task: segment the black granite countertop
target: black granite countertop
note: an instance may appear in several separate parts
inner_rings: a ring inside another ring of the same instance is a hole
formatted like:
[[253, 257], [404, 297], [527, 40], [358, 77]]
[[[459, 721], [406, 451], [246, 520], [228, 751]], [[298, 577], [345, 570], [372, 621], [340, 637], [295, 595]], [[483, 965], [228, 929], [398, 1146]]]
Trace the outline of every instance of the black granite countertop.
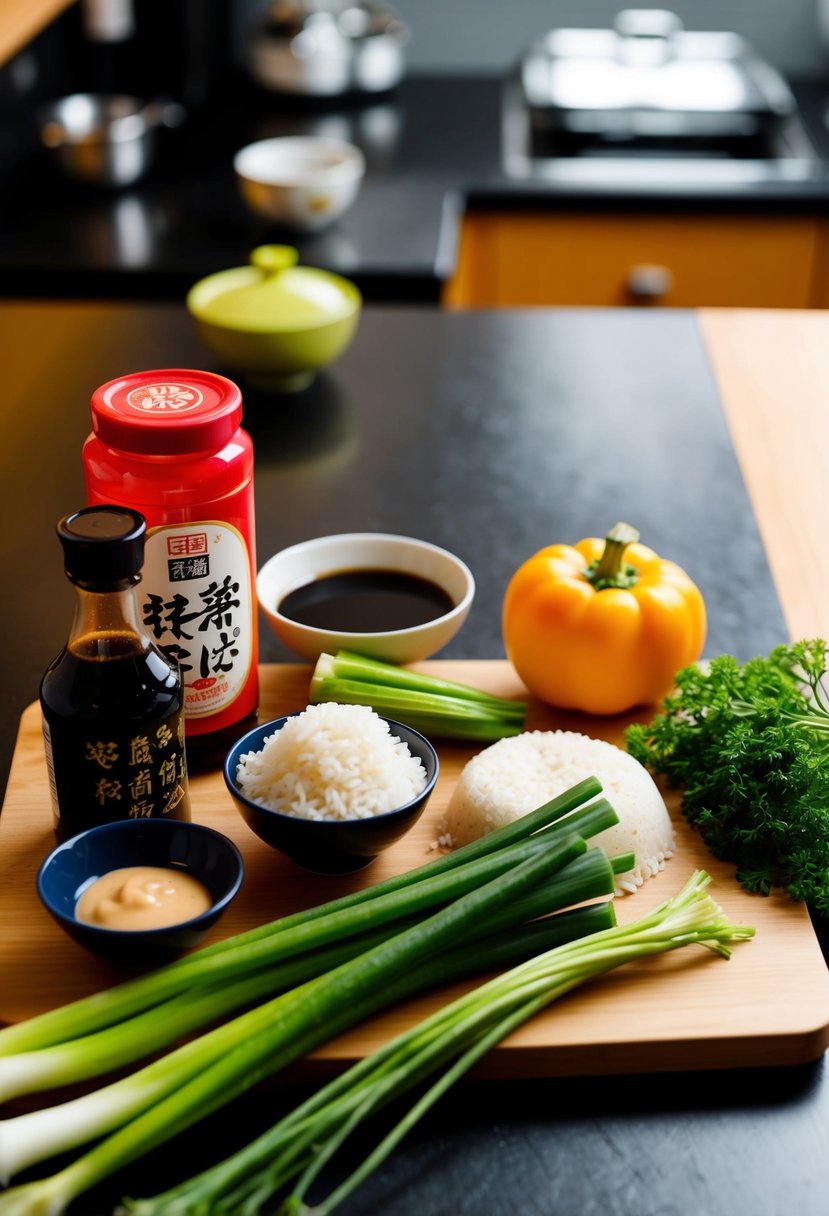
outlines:
[[[478, 588], [470, 617], [443, 657], [503, 658], [500, 615], [503, 592], [516, 565], [545, 544], [592, 535], [618, 518], [633, 521], [648, 544], [692, 573], [710, 608], [706, 654], [732, 653], [744, 660], [785, 640], [785, 625], [694, 316], [682, 309], [644, 315], [634, 310], [512, 310], [452, 314], [435, 308], [377, 306], [364, 312], [351, 347], [304, 391], [280, 395], [255, 391], [237, 374], [256, 457], [257, 565], [292, 543], [333, 532], [370, 531], [417, 534], [458, 554], [472, 568]], [[37, 694], [40, 675], [64, 641], [72, 599], [52, 529], [59, 517], [83, 504], [81, 446], [90, 429], [90, 396], [100, 383], [144, 367], [196, 367], [227, 372], [204, 347], [182, 303], [0, 302], [0, 331], [4, 338], [4, 420], [10, 436], [0, 450], [0, 506], [10, 523], [7, 559], [20, 594], [4, 599], [4, 634], [16, 642], [7, 649], [0, 749], [10, 756], [16, 717]], [[290, 660], [293, 656], [264, 628], [261, 660]], [[36, 443], [37, 482], [26, 455]], [[750, 602], [734, 589], [755, 588]], [[30, 504], [18, 523], [18, 504]]]
[[[829, 175], [774, 183], [676, 183], [571, 185], [509, 178], [503, 170], [501, 136], [504, 82], [496, 78], [408, 77], [395, 93], [371, 101], [322, 108], [284, 101], [239, 78], [180, 129], [164, 133], [162, 150], [147, 178], [134, 187], [111, 193], [66, 182], [33, 142], [0, 182], [0, 296], [181, 298], [191, 284], [206, 273], [243, 263], [255, 244], [274, 241], [298, 244], [303, 262], [333, 269], [355, 280], [370, 301], [436, 302], [454, 265], [459, 216], [464, 208], [578, 208], [793, 212], [823, 213], [829, 201]], [[356, 204], [339, 222], [319, 235], [299, 238], [249, 213], [238, 195], [231, 164], [234, 151], [256, 138], [307, 131], [344, 136], [364, 148], [369, 170]], [[796, 87], [804, 123], [819, 155], [829, 157], [829, 135], [823, 118], [829, 87], [806, 83]]]

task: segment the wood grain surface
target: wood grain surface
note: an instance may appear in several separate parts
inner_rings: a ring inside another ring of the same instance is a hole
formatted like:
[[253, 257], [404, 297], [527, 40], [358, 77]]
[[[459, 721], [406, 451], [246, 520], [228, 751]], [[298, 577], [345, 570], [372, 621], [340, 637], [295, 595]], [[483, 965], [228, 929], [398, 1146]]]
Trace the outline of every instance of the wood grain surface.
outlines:
[[757, 310], [701, 310], [699, 321], [723, 406], [791, 638], [829, 637], [829, 548], [825, 540], [829, 470], [829, 314], [826, 310], [788, 312]]
[[0, 7], [0, 63], [6, 63], [32, 39], [53, 20], [72, 4], [74, 0], [4, 0]]
[[[732, 920], [756, 926], [756, 939], [737, 946], [730, 962], [697, 948], [629, 966], [565, 998], [514, 1034], [484, 1061], [477, 1073], [490, 1077], [528, 1077], [798, 1063], [817, 1058], [829, 1044], [829, 976], [805, 909], [781, 896], [766, 898], [746, 895], [734, 882], [731, 867], [716, 862], [680, 817], [675, 794], [667, 795], [677, 834], [677, 849], [663, 871], [635, 893], [617, 900], [619, 920], [629, 921], [675, 892], [696, 867], [708, 869], [713, 875], [712, 893]], [[55, 925], [40, 904], [35, 887], [37, 868], [54, 845], [38, 705], [31, 705], [23, 715], [0, 828], [0, 1020], [15, 1021], [118, 982], [124, 975], [77, 946]], [[436, 790], [422, 819], [409, 835], [359, 875], [335, 879], [308, 874], [253, 836], [238, 816], [218, 771], [191, 780], [193, 818], [230, 835], [243, 851], [247, 875], [240, 895], [213, 932], [214, 937], [229, 935], [423, 863], [432, 858], [441, 815], [461, 769], [476, 749], [447, 744], [440, 746], [441, 770]], [[309, 1077], [358, 1058], [465, 988], [467, 984], [424, 996], [370, 1021], [323, 1048], [295, 1071]], [[291, 664], [262, 667], [262, 720], [305, 706], [310, 668]], [[421, 668], [504, 695], [523, 696], [523, 690], [508, 662], [463, 660], [423, 663]], [[530, 729], [574, 729], [617, 743], [630, 717], [603, 720], [561, 715], [531, 703]]]

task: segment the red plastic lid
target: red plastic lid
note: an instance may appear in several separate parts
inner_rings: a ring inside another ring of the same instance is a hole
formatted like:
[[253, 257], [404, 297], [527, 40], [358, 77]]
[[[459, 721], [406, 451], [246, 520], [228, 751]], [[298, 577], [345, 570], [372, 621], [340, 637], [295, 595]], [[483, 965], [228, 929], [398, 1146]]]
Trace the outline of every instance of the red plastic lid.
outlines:
[[242, 400], [240, 388], [228, 378], [211, 372], [185, 369], [162, 369], [142, 371], [107, 382], [95, 391], [91, 400], [93, 430], [101, 441], [119, 450], [144, 454], [170, 455], [222, 449], [237, 431], [242, 419]]

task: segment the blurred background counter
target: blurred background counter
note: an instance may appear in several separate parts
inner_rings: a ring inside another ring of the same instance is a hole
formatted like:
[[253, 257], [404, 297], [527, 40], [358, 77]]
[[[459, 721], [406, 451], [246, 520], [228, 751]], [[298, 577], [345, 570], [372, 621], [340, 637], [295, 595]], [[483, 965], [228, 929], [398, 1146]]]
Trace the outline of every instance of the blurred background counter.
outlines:
[[[137, 47], [92, 44], [83, 37], [79, 5], [70, 6], [0, 69], [0, 295], [181, 299], [192, 282], [213, 271], [245, 263], [251, 248], [266, 241], [296, 243], [303, 261], [352, 277], [370, 302], [445, 303], [453, 307], [624, 305], [823, 307], [829, 299], [829, 242], [826, 108], [829, 84], [814, 68], [820, 57], [800, 55], [800, 76], [790, 76], [813, 163], [802, 173], [700, 173], [612, 175], [541, 171], [511, 153], [510, 72], [482, 72], [483, 51], [460, 70], [427, 71], [414, 56], [397, 87], [374, 95], [316, 98], [283, 96], [260, 86], [239, 60], [229, 6], [178, 2], [172, 5], [140, 4], [135, 12], [155, 24]], [[145, 177], [132, 186], [108, 192], [64, 179], [39, 143], [37, 117], [41, 103], [64, 93], [92, 89], [174, 97], [186, 110], [185, 124], [160, 134], [158, 153]], [[233, 178], [232, 154], [254, 139], [297, 132], [344, 137], [364, 150], [368, 171], [355, 205], [337, 223], [316, 235], [296, 235], [247, 211]], [[653, 278], [636, 273], [642, 267], [668, 269], [670, 280], [655, 290]], [[515, 29], [516, 51], [532, 36], [529, 14], [526, 33]]]

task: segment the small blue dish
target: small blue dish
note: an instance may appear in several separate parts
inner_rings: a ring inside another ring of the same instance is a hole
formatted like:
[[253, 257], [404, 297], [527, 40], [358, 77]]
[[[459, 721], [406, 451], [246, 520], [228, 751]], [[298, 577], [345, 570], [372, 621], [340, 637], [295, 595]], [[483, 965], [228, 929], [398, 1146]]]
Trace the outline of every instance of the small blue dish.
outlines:
[[[244, 877], [244, 864], [239, 850], [226, 836], [206, 826], [184, 821], [149, 819], [116, 821], [86, 830], [56, 847], [43, 862], [37, 875], [37, 887], [42, 903], [59, 925], [79, 944], [121, 967], [158, 966], [201, 942], [237, 894]], [[186, 871], [205, 884], [213, 900], [212, 907], [197, 917], [175, 925], [149, 930], [120, 930], [84, 923], [75, 917], [77, 898], [95, 879], [112, 870], [130, 866], [159, 866]]]
[[257, 726], [240, 738], [227, 754], [224, 766], [225, 782], [239, 812], [252, 831], [270, 846], [286, 854], [303, 869], [320, 874], [343, 874], [360, 870], [372, 862], [379, 853], [400, 839], [419, 819], [435, 786], [439, 770], [438, 756], [432, 744], [416, 730], [391, 719], [385, 719], [393, 735], [406, 743], [412, 755], [420, 759], [428, 776], [425, 787], [414, 799], [396, 809], [368, 818], [337, 820], [309, 820], [268, 809], [245, 796], [235, 780], [240, 758], [245, 754], [261, 750], [266, 739], [282, 728], [292, 714]]

